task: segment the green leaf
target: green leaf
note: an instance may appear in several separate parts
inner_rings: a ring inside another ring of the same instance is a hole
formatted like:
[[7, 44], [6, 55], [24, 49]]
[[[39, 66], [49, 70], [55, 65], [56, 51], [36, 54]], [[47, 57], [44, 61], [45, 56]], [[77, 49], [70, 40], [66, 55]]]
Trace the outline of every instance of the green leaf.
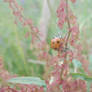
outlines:
[[71, 73], [72, 77], [76, 79], [77, 78], [78, 80], [78, 78], [86, 81], [87, 83], [87, 92], [90, 92], [90, 86], [92, 83], [92, 77], [85, 74], [79, 73]]
[[87, 92], [90, 92], [91, 82], [87, 82]]
[[83, 66], [82, 65], [80, 62], [81, 61], [79, 61], [75, 59], [72, 61], [75, 68], [79, 68]]
[[85, 74], [79, 73], [69, 73], [71, 74], [73, 78], [77, 78], [90, 82], [92, 82], [92, 77]]
[[89, 63], [90, 63], [88, 68], [90, 69], [88, 70], [92, 70], [92, 55], [89, 55]]
[[78, 78], [84, 80], [85, 79], [85, 75], [80, 73], [71, 73], [72, 77], [76, 79]]
[[8, 81], [8, 82], [16, 84], [32, 84], [40, 86], [46, 87], [45, 81], [40, 79], [41, 78], [35, 77], [15, 77], [17, 78], [13, 78], [9, 80]]
[[76, 72], [74, 70], [76, 70], [80, 73], [83, 73], [84, 75], [85, 72], [82, 66], [82, 63], [76, 59], [73, 59], [72, 63], [71, 64], [71, 72], [74, 72], [72, 71]]

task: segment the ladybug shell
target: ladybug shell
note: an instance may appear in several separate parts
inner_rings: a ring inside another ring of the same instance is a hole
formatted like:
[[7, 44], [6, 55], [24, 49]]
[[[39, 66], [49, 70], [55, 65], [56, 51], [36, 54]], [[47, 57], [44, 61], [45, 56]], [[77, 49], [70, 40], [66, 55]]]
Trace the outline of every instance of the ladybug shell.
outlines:
[[51, 48], [57, 50], [58, 50], [63, 47], [64, 43], [64, 40], [61, 38], [55, 38], [51, 40]]

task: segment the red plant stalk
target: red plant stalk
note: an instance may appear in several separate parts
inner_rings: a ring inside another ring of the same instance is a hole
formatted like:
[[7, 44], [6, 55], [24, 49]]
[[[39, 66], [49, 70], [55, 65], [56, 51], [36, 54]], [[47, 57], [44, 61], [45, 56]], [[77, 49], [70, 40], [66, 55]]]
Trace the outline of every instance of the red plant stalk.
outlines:
[[[15, 17], [16, 18], [15, 23], [16, 25], [19, 20], [20, 24], [21, 23], [23, 27], [28, 26], [30, 29], [30, 31], [26, 33], [25, 37], [27, 37], [31, 35], [32, 37], [32, 42], [35, 42], [35, 40], [40, 40], [39, 34], [40, 35], [41, 35], [37, 27], [35, 27], [32, 20], [24, 17], [22, 12], [23, 10], [24, 9], [20, 6], [18, 4], [16, 1], [17, 0], [3, 0], [8, 3], [9, 3], [9, 6], [12, 11], [12, 13]], [[17, 19], [18, 21], [16, 21]]]
[[[53, 63], [49, 65], [52, 65], [54, 69], [53, 70], [51, 76], [50, 74], [51, 78], [49, 81], [51, 82], [47, 82], [48, 92], [60, 92], [62, 91], [61, 87], [60, 89], [61, 84], [63, 89], [63, 92], [76, 92], [80, 91], [82, 92], [86, 92], [86, 85], [85, 81], [80, 80], [76, 80], [76, 83], [79, 83], [77, 84], [76, 85], [74, 79], [73, 81], [70, 75], [70, 77], [66, 76], [69, 74], [69, 63], [71, 63], [73, 59], [74, 58], [81, 61], [79, 62], [82, 62], [84, 60], [81, 54], [81, 50], [80, 46], [81, 47], [77, 42], [78, 38], [79, 40], [78, 34], [79, 36], [79, 30], [78, 25], [76, 19], [76, 18], [73, 14], [71, 8], [70, 10], [69, 3], [68, 5], [69, 0], [61, 0], [59, 8], [57, 10], [57, 16], [59, 20], [58, 21], [58, 25], [60, 28], [61, 29], [62, 29], [64, 24], [67, 23], [68, 27], [68, 33], [66, 37], [65, 48], [71, 47], [70, 46], [74, 48], [74, 50], [70, 50], [63, 53], [61, 53], [61, 60], [62, 58], [64, 62], [63, 64], [58, 62], [60, 61], [58, 57], [55, 57], [54, 60], [50, 61]], [[75, 3], [76, 0], [70, 0], [74, 3]], [[57, 86], [59, 87], [58, 89], [58, 91], [56, 90], [54, 90], [58, 87]], [[82, 88], [85, 86], [85, 89]], [[78, 53], [79, 51], [79, 55], [77, 55]]]

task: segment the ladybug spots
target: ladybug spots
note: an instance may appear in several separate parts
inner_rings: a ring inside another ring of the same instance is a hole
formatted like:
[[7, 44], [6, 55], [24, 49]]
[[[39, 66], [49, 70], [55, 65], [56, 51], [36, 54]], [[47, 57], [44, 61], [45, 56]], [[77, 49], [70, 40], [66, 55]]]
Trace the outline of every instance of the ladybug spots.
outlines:
[[57, 50], [60, 48], [61, 44], [61, 39], [59, 38], [54, 38], [56, 39], [52, 39], [51, 42], [51, 48]]
[[57, 41], [57, 44], [61, 43], [59, 42], [61, 41]]

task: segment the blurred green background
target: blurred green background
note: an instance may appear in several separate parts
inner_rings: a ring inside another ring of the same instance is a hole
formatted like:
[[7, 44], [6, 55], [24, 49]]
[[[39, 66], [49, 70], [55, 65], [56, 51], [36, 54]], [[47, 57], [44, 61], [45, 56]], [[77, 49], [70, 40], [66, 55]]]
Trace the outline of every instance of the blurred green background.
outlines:
[[[30, 50], [30, 47], [31, 37], [30, 37], [26, 39], [25, 36], [25, 35], [28, 30], [27, 28], [23, 28], [19, 22], [17, 27], [14, 23], [15, 18], [12, 14], [12, 12], [10, 8], [9, 7], [8, 3], [3, 2], [3, 0], [0, 0], [0, 55], [3, 57], [6, 69], [13, 74], [24, 75], [28, 75], [37, 76], [41, 77], [41, 76], [44, 72], [44, 66], [28, 62], [29, 58], [30, 59], [36, 60], [36, 56], [33, 54], [33, 50]], [[59, 4], [60, 0], [47, 0], [51, 2], [46, 2], [46, 0], [22, 0], [17, 0], [18, 4], [22, 6], [24, 9], [23, 13], [25, 17], [30, 18], [34, 21], [34, 24], [40, 28], [44, 26], [45, 24], [45, 32], [41, 31], [43, 34], [44, 32], [45, 38], [43, 39], [47, 40], [47, 41], [49, 45], [50, 39], [51, 39], [60, 32], [63, 35], [65, 28], [62, 30], [59, 29], [57, 25], [57, 20], [58, 20], [56, 16], [56, 10]], [[80, 31], [80, 40], [82, 44], [84, 49], [83, 54], [85, 54], [88, 58], [89, 60], [89, 57], [92, 53], [92, 0], [76, 0], [78, 1], [74, 4], [70, 3], [70, 5], [74, 13], [77, 17], [79, 25]], [[90, 63], [92, 62], [92, 59], [91, 58]], [[47, 13], [47, 19], [46, 16], [45, 16]], [[44, 6], [46, 3], [46, 7]], [[40, 22], [43, 21], [42, 23]], [[49, 6], [49, 10], [48, 8]]]

